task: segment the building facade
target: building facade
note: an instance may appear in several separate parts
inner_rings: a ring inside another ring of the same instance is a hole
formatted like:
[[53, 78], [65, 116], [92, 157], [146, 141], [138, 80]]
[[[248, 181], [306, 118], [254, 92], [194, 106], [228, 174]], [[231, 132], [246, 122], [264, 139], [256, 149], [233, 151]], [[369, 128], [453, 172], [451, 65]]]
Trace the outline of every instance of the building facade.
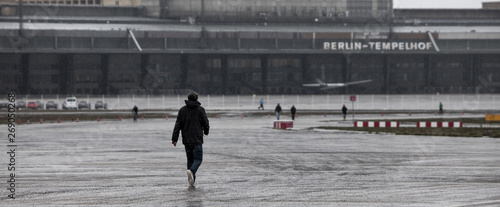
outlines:
[[[58, 17], [53, 19], [53, 13], [65, 13], [62, 9], [45, 16], [31, 17], [22, 24], [14, 20], [4, 19], [0, 29], [0, 93], [11, 91], [23, 94], [176, 94], [193, 89], [205, 94], [289, 94], [342, 93], [378, 94], [453, 93], [499, 93], [500, 87], [500, 23], [494, 10], [439, 10], [399, 10], [391, 11], [395, 16], [389, 20], [382, 19], [365, 22], [338, 22], [280, 23], [224, 24], [205, 22], [201, 24], [191, 24], [168, 20], [136, 18], [115, 19], [109, 24], [109, 18], [97, 18], [79, 19]], [[373, 82], [327, 91], [302, 87], [306, 83], [314, 83], [317, 79], [331, 83], [371, 80]], [[74, 21], [87, 21], [91, 23], [79, 24]]]
[[391, 15], [392, 7], [392, 0], [313, 0], [307, 1], [285, 0], [218, 0], [214, 1], [202, 0], [172, 0], [166, 2], [164, 9], [165, 18], [179, 18], [196, 17], [202, 21], [235, 22], [247, 21], [276, 22], [293, 21], [291, 22], [334, 21], [366, 21], [379, 18], [386, 18]]

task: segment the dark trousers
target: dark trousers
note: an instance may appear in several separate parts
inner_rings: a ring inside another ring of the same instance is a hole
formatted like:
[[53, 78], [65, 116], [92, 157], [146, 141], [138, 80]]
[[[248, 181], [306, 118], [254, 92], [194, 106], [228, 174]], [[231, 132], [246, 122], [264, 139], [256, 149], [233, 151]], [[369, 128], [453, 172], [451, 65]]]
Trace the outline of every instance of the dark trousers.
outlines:
[[187, 158], [187, 168], [189, 171], [190, 169], [193, 174], [194, 178], [196, 178], [196, 176], [195, 175], [198, 169], [202, 162], [203, 156], [203, 151], [201, 143], [200, 145], [185, 145], [185, 149]]

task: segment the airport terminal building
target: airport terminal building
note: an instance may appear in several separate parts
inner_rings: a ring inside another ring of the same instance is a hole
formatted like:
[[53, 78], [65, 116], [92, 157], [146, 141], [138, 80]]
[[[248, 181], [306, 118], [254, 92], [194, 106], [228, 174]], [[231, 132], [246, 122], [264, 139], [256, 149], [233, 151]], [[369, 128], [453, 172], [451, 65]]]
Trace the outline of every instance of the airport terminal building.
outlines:
[[[392, 9], [392, 2], [387, 0], [357, 1], [334, 0], [325, 2], [313, 0], [307, 5], [286, 1], [245, 1], [227, 6], [229, 1], [200, 1], [175, 1], [160, 1], [158, 16], [149, 17], [144, 7], [84, 7], [25, 4], [21, 11], [17, 4], [2, 5], [0, 29], [0, 94], [12, 91], [22, 94], [177, 94], [192, 89], [204, 94], [314, 94], [318, 93], [399, 94], [452, 93], [500, 93], [500, 10], [490, 9], [458, 10], [434, 10]], [[306, 83], [314, 83], [317, 79], [331, 83], [371, 80], [373, 82], [326, 91], [301, 86]]]

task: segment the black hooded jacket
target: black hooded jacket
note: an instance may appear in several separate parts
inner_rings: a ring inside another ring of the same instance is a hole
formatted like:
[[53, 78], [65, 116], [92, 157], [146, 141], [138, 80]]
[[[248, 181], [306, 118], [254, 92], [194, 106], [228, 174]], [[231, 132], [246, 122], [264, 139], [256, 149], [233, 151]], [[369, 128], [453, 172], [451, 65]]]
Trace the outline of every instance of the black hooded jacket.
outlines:
[[184, 106], [179, 110], [172, 137], [172, 143], [178, 141], [179, 136], [179, 132], [182, 131], [182, 143], [185, 145], [196, 145], [203, 144], [203, 134], [208, 135], [209, 131], [209, 122], [204, 108], [202, 107], [200, 102], [196, 101], [189, 100], [185, 100], [186, 106]]

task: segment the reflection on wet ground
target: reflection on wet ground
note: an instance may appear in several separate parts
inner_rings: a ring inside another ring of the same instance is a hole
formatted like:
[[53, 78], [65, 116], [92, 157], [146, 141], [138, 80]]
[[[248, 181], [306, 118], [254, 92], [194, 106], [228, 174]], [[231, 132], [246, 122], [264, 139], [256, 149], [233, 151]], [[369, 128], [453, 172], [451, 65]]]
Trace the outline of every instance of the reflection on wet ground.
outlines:
[[[18, 165], [17, 172], [19, 176], [15, 200], [8, 200], [6, 190], [0, 202], [15, 206], [56, 206], [60, 205], [139, 206], [429, 206], [500, 205], [500, 139], [478, 138], [459, 138], [424, 136], [401, 136], [386, 134], [372, 134], [349, 132], [307, 130], [309, 126], [332, 125], [343, 125], [341, 117], [301, 116], [296, 121], [293, 130], [272, 130], [272, 120], [265, 117], [211, 119], [211, 134], [205, 138], [204, 159], [197, 175], [196, 188], [189, 188], [185, 172], [185, 155], [183, 147], [173, 147], [170, 141], [174, 120], [149, 119], [135, 123], [129, 120], [51, 124], [23, 125], [17, 127]], [[7, 168], [0, 168], [1, 176], [8, 175]], [[328, 122], [319, 122], [326, 119], [332, 120]]]

